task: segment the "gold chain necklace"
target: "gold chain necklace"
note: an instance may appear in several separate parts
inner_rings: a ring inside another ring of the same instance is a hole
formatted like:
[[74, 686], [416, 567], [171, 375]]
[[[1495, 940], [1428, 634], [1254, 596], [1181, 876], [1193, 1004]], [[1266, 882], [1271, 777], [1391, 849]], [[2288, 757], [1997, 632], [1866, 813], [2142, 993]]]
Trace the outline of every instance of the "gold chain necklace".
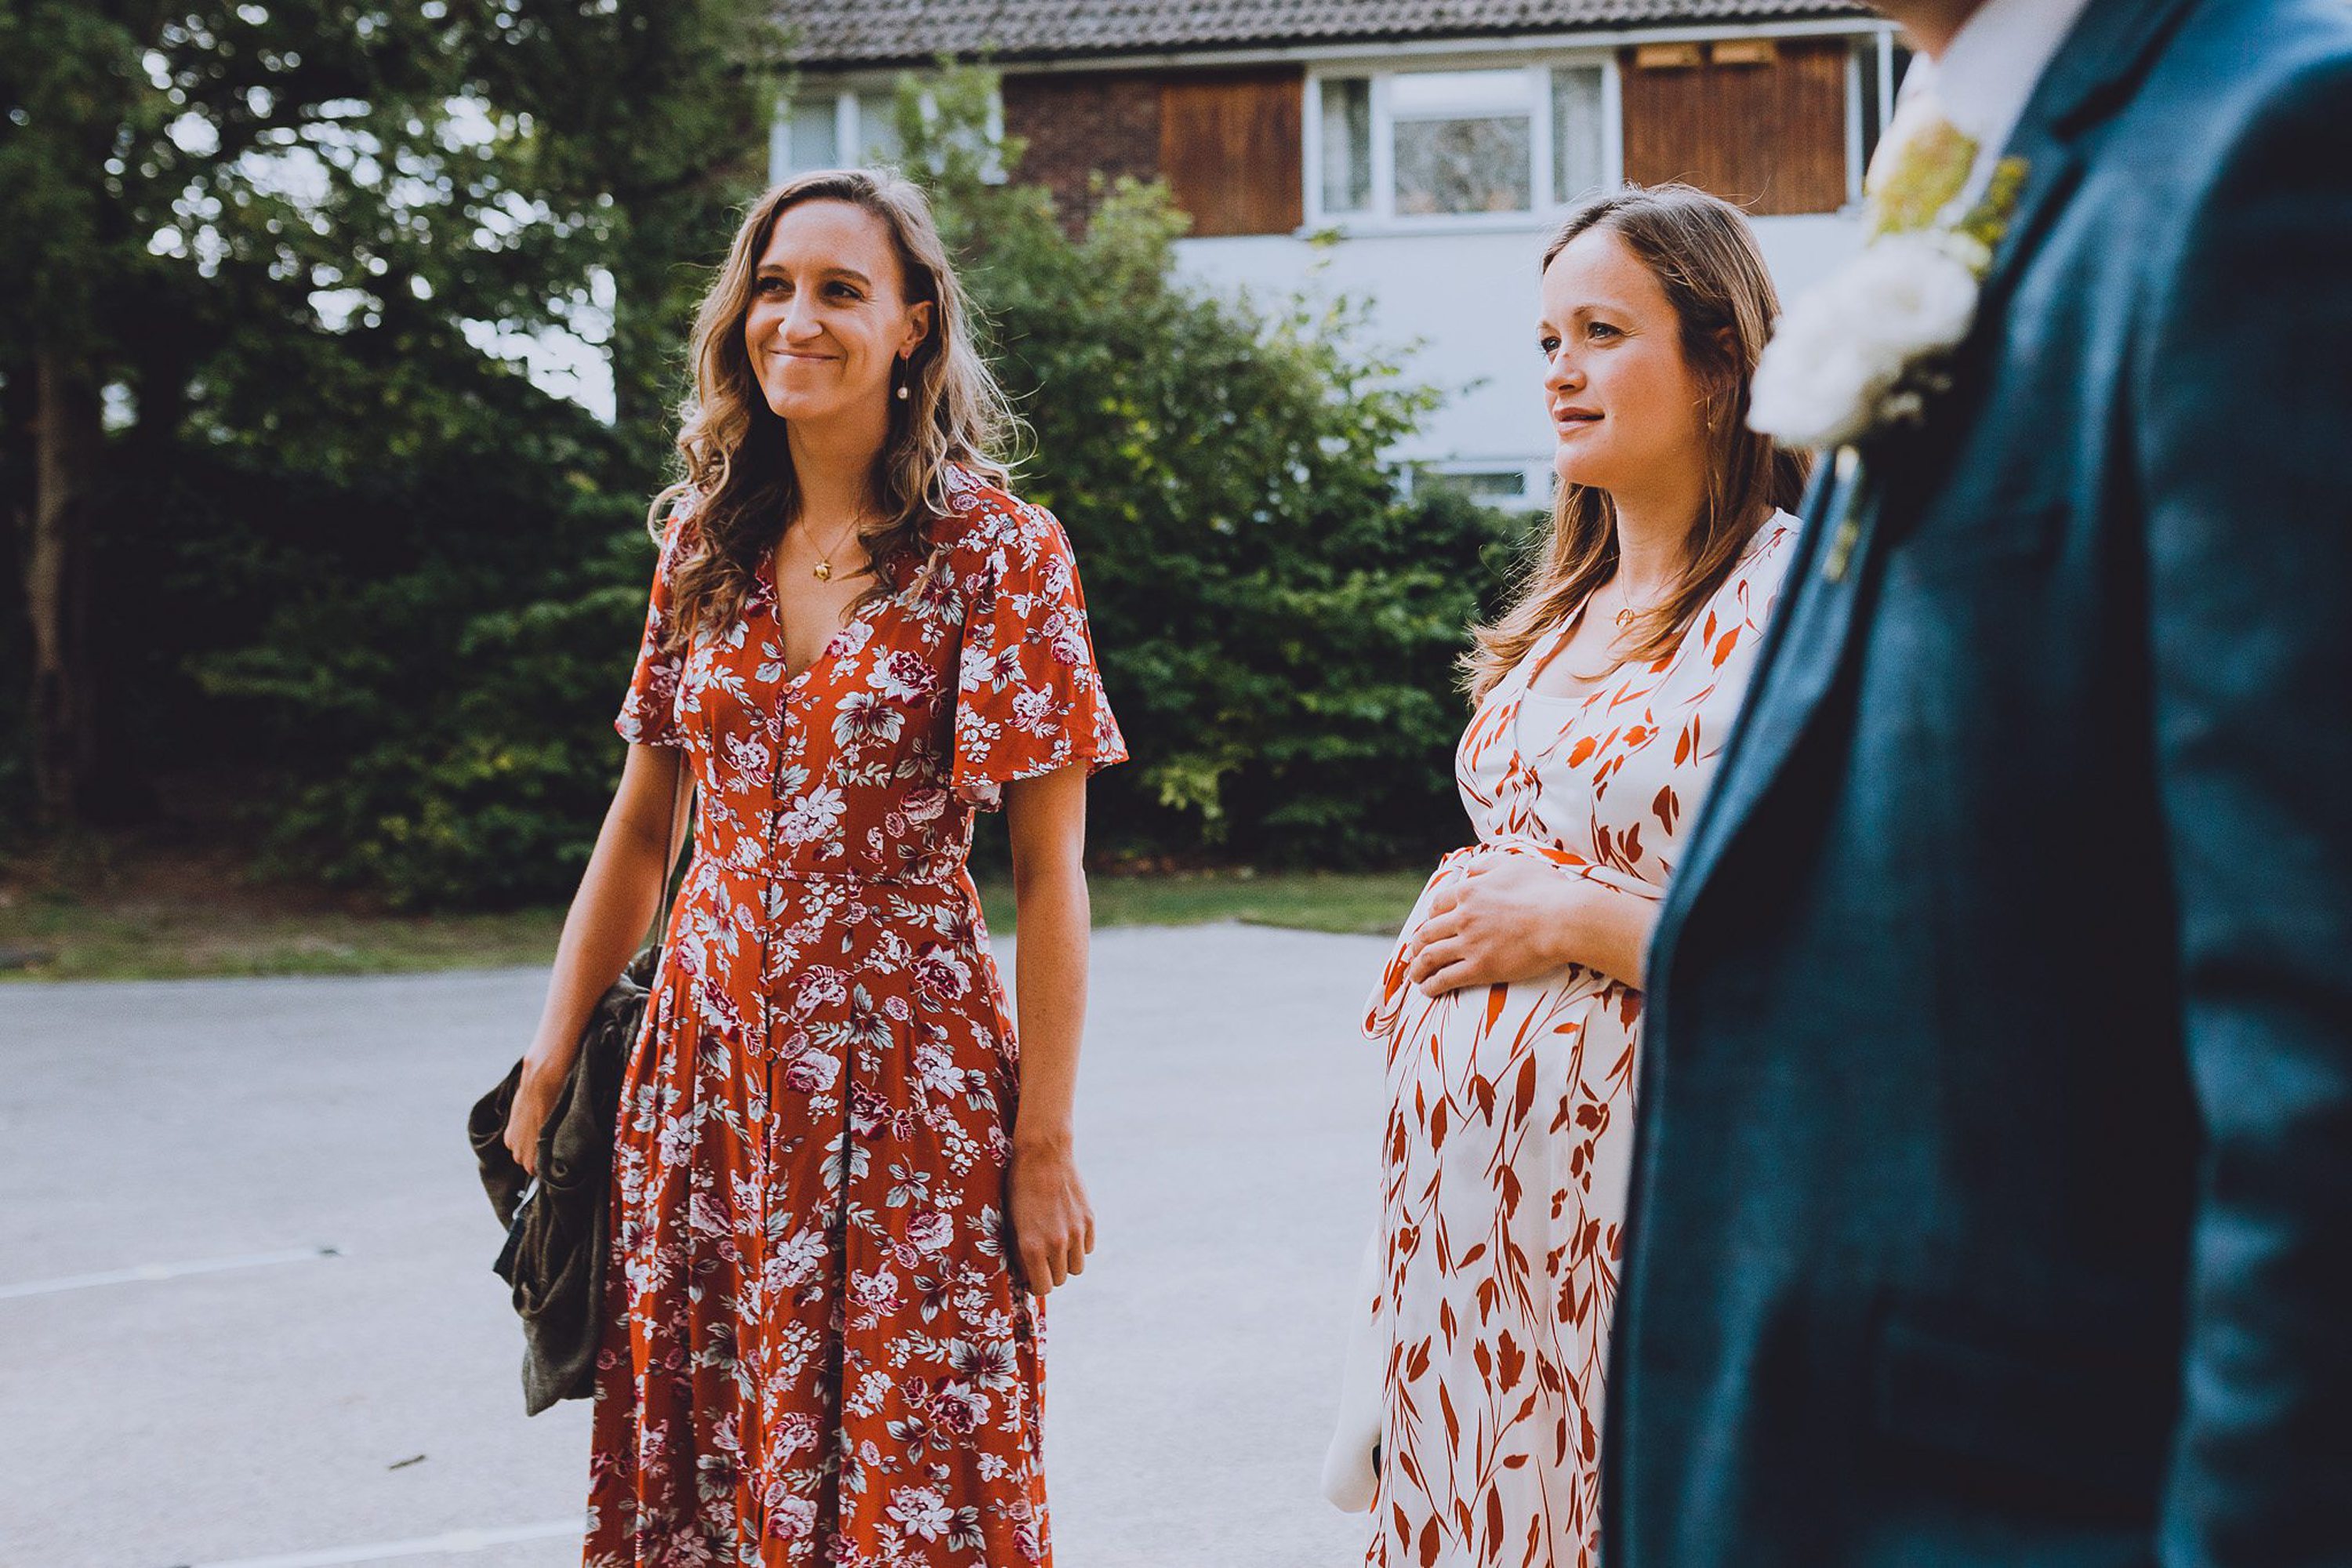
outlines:
[[812, 569], [812, 575], [820, 581], [830, 581], [833, 575], [831, 558], [853, 534], [863, 519], [858, 515], [854, 515], [828, 549], [820, 556]]
[[1626, 603], [1614, 612], [1613, 619], [1615, 626], [1621, 631], [1630, 629], [1639, 616], [1654, 610], [1657, 606], [1655, 602], [1646, 606], [1637, 607], [1632, 601], [1630, 593], [1626, 596]]

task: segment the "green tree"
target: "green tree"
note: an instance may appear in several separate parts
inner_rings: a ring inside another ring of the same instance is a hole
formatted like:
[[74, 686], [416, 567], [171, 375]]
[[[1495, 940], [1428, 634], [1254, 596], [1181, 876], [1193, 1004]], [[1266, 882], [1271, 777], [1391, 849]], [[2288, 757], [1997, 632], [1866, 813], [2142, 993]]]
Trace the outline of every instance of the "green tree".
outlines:
[[104, 722], [94, 563], [109, 537], [168, 551], [172, 520], [133, 510], [125, 475], [146, 500], [191, 450], [358, 485], [482, 443], [519, 407], [467, 333], [469, 321], [516, 331], [592, 323], [598, 274], [609, 279], [618, 387], [637, 465], [650, 468], [667, 368], [654, 345], [673, 339], [686, 281], [670, 269], [677, 233], [699, 232], [756, 172], [759, 127], [774, 86], [775, 26], [754, 0], [584, 5], [528, 0], [434, 0], [382, 9], [325, 0], [166, 5], [146, 0], [0, 0], [0, 480], [22, 536], [28, 748], [40, 805], [53, 821], [88, 812], [102, 778]]

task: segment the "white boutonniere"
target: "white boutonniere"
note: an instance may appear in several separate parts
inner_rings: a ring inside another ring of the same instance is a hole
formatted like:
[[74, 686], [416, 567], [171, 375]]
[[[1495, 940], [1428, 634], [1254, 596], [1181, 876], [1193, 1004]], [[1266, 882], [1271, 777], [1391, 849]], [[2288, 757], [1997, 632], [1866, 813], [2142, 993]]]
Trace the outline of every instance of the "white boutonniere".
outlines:
[[1948, 200], [1965, 184], [1976, 145], [1947, 126], [1914, 136], [1885, 189], [1874, 193], [1871, 237], [1856, 258], [1787, 310], [1760, 360], [1751, 388], [1750, 426], [1787, 446], [1830, 448], [1854, 444], [1883, 429], [1923, 422], [1931, 399], [1948, 386], [1948, 361], [1974, 322], [1981, 285], [2014, 207], [2026, 170], [2022, 159], [2002, 159], [1977, 205], [1957, 220], [1945, 217]]

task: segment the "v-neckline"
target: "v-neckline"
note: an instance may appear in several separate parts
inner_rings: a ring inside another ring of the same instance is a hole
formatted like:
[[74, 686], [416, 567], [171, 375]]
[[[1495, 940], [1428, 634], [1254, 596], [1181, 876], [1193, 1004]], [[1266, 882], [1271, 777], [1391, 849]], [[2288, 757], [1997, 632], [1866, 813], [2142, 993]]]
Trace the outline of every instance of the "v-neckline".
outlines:
[[[1583, 616], [1587, 605], [1580, 605], [1575, 614], [1545, 634], [1518, 668], [1517, 696], [1547, 701], [1573, 702], [1586, 708], [1632, 660], [1622, 661], [1607, 675], [1592, 682], [1580, 692], [1554, 694], [1534, 690], [1535, 679], [1561, 651], [1561, 646]], [[1782, 525], [1787, 514], [1776, 508], [1748, 539], [1725, 579], [1692, 616], [1652, 684], [1653, 689], [1673, 673], [1685, 658], [1701, 618], [1713, 608], [1716, 601], [1768, 542], [1773, 531]]]
[[1587, 607], [1580, 604], [1576, 613], [1544, 635], [1523, 664], [1524, 672], [1518, 684], [1521, 696], [1550, 701], [1586, 703], [1624, 668], [1627, 661], [1622, 660], [1604, 674], [1583, 682], [1579, 690], [1557, 693], [1538, 691], [1534, 685], [1544, 670], [1564, 652], [1565, 645], [1581, 622]]
[[[836, 646], [846, 633], [865, 620], [871, 611], [890, 600], [890, 594], [870, 596], [863, 594], [852, 603], [847, 618], [839, 622], [821, 646], [815, 657], [797, 673], [787, 668], [782, 689], [788, 694], [803, 685], [814, 671], [837, 658]], [[768, 611], [772, 624], [778, 628], [780, 652], [783, 647], [785, 624], [782, 613], [781, 593], [776, 580], [774, 562], [777, 546], [772, 545], [759, 560], [754, 578], [766, 592]]]

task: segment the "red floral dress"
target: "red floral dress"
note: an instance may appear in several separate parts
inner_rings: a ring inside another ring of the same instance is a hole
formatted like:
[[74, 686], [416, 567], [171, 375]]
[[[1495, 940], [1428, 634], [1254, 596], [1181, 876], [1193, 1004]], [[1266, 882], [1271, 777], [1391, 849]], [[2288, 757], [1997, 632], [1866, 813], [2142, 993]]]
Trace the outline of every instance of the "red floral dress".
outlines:
[[624, 1085], [612, 1190], [614, 1230], [595, 1405], [586, 1564], [1015, 1565], [1051, 1562], [1040, 1453], [1042, 1313], [1011, 1271], [1003, 1185], [1020, 1079], [1013, 1029], [966, 865], [976, 808], [997, 805], [1004, 782], [1126, 755], [1098, 679], [1070, 547], [1055, 518], [957, 468], [927, 571], [857, 610], [809, 668], [788, 679], [772, 584], [764, 569], [734, 626], [662, 655], [672, 567], [690, 509], [672, 516], [653, 586], [645, 640], [616, 728], [629, 742], [685, 749], [701, 794], [693, 854], [667, 933], [666, 957]]

